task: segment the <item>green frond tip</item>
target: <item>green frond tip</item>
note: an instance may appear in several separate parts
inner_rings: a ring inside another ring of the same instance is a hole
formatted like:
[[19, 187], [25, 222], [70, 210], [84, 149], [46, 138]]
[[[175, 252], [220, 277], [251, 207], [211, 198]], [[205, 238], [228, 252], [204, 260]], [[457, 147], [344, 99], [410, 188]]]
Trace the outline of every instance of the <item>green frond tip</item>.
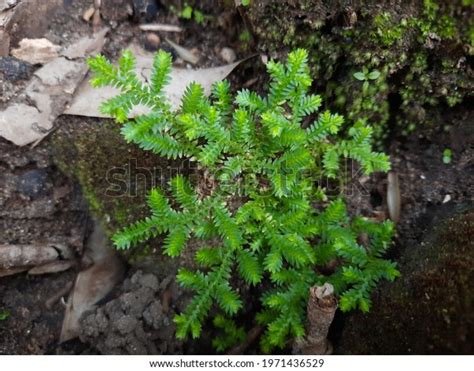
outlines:
[[191, 82], [186, 88], [182, 98], [181, 111], [185, 114], [192, 114], [199, 113], [202, 106], [206, 98], [202, 87], [199, 83]]
[[153, 70], [151, 76], [151, 90], [152, 94], [158, 94], [162, 93], [163, 88], [170, 82], [170, 77], [172, 65], [172, 59], [171, 54], [164, 51], [160, 50], [155, 56], [153, 60]]
[[119, 249], [129, 249], [130, 247], [135, 245], [157, 235], [163, 231], [155, 218], [147, 218], [147, 219], [137, 222], [125, 228], [114, 235], [112, 239], [115, 245]]
[[165, 240], [163, 245], [164, 253], [172, 257], [176, 257], [180, 255], [185, 247], [185, 245], [189, 237], [189, 234], [186, 228], [182, 226], [177, 226], [172, 228]]
[[116, 77], [118, 72], [118, 71], [103, 55], [99, 54], [94, 57], [89, 57], [87, 60], [89, 67], [94, 74], [92, 79], [90, 80], [92, 87], [99, 87], [104, 86], [111, 85]]
[[126, 75], [131, 73], [134, 71], [136, 63], [136, 59], [132, 52], [129, 50], [125, 50], [122, 54], [118, 61], [119, 69], [121, 74]]
[[170, 182], [172, 192], [174, 197], [179, 204], [184, 208], [188, 210], [192, 210], [197, 207], [199, 202], [195, 193], [195, 192], [186, 178], [182, 175], [177, 175], [179, 176], [174, 177]]

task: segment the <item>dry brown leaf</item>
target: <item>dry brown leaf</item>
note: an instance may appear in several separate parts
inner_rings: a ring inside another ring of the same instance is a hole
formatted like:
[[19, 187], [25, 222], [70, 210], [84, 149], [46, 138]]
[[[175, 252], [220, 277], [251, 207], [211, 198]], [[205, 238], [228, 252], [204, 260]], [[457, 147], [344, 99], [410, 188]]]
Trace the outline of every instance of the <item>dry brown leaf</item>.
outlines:
[[105, 235], [100, 224], [96, 221], [94, 230], [87, 243], [86, 254], [88, 258], [92, 260], [93, 265], [87, 269], [79, 273], [75, 281], [74, 287], [72, 292], [68, 299], [60, 337], [60, 342], [68, 341], [78, 336], [79, 330], [79, 320], [83, 313], [91, 309], [101, 300], [122, 280], [124, 272], [124, 268], [123, 264], [114, 251], [108, 244], [108, 239]]
[[107, 30], [106, 29], [97, 33], [91, 38], [85, 38], [81, 39], [63, 52], [63, 56], [57, 57], [36, 71], [24, 91], [24, 95], [32, 104], [18, 103], [13, 103], [0, 112], [0, 136], [20, 146], [39, 141], [48, 134], [53, 127], [54, 120], [60, 115], [71, 100], [76, 88], [86, 75], [88, 68], [83, 58], [98, 51], [102, 48]]
[[[187, 69], [173, 68], [171, 72], [171, 81], [165, 88], [165, 93], [174, 109], [178, 109], [183, 95], [187, 86], [192, 82], [196, 82], [202, 85], [206, 95], [209, 95], [213, 84], [226, 78], [239, 63], [243, 60], [234, 63], [218, 67], [202, 69]], [[111, 98], [118, 94], [120, 90], [110, 87], [95, 88], [91, 87], [89, 80], [85, 80], [78, 89], [70, 106], [64, 113], [66, 114], [93, 117], [110, 117], [100, 112], [100, 104], [106, 100]], [[134, 45], [128, 47], [136, 55], [137, 61], [136, 65], [137, 73], [144, 80], [148, 80], [151, 73], [153, 61], [153, 53], [146, 52]], [[132, 117], [149, 112], [149, 108], [142, 106], [137, 106], [130, 112], [130, 117]]]
[[199, 62], [199, 57], [194, 54], [193, 52], [177, 44], [170, 40], [170, 39], [166, 38], [167, 43], [169, 43], [175, 50], [179, 57], [183, 59], [183, 60], [192, 64], [197, 64], [198, 60]]
[[62, 272], [67, 270], [74, 266], [75, 262], [70, 260], [59, 260], [57, 261], [53, 261], [53, 262], [38, 266], [33, 268], [28, 271], [28, 274], [33, 275], [38, 275], [56, 273]]

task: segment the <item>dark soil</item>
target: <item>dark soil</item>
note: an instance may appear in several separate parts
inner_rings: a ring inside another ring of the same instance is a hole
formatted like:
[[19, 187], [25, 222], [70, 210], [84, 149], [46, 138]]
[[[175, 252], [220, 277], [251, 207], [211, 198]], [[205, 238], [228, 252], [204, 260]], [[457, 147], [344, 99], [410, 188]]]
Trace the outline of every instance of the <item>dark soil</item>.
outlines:
[[[78, 257], [82, 251], [82, 243], [85, 237], [88, 223], [87, 207], [82, 197], [79, 186], [59, 172], [52, 162], [46, 144], [35, 148], [19, 148], [0, 139], [0, 226], [0, 244], [31, 244], [54, 241], [67, 242], [75, 246]], [[0, 310], [7, 310], [10, 314], [6, 320], [0, 322], [0, 354], [43, 354], [56, 344], [64, 311], [62, 306], [56, 305], [47, 310], [44, 303], [75, 278], [75, 273], [70, 271], [60, 274], [41, 276], [29, 276], [25, 274], [0, 278]]]
[[[143, 262], [130, 269], [124, 282], [108, 300], [82, 318], [81, 338], [58, 347], [59, 334], [64, 310], [59, 302], [47, 309], [44, 302], [74, 279], [77, 272], [73, 270], [58, 274], [35, 277], [22, 274], [0, 279], [0, 311], [7, 310], [10, 314], [7, 319], [0, 321], [0, 354], [80, 354], [84, 353], [121, 354], [158, 354], [199, 353], [210, 351], [205, 339], [199, 347], [194, 344], [184, 344], [174, 339], [172, 317], [185, 306], [186, 296], [173, 281], [175, 265], [165, 262], [166, 270], [160, 271]], [[469, 107], [457, 106], [447, 110], [439, 119], [439, 130], [421, 128], [408, 138], [395, 137], [387, 143], [387, 150], [400, 179], [402, 196], [402, 217], [397, 229], [395, 244], [389, 253], [390, 257], [400, 262], [401, 271], [407, 271], [405, 255], [416, 249], [426, 237], [437, 209], [466, 205], [471, 208], [474, 200], [474, 117]], [[82, 244], [87, 235], [90, 218], [83, 191], [76, 180], [63, 174], [53, 162], [53, 138], [49, 137], [34, 148], [18, 148], [0, 138], [0, 243], [37, 243], [50, 240], [73, 241], [79, 258], [82, 252]], [[199, 67], [222, 65], [218, 52], [225, 46], [234, 48], [238, 58], [250, 55], [237, 40], [242, 27], [236, 14], [212, 7], [213, 1], [205, 1], [202, 6], [204, 11], [216, 18], [212, 24], [198, 25], [191, 21], [183, 21], [159, 7], [156, 22], [179, 24], [187, 29], [182, 34], [170, 36], [173, 40], [189, 48], [197, 48], [201, 57]], [[90, 5], [91, 1], [75, 0], [52, 18], [46, 37], [59, 44], [66, 45], [91, 31], [91, 26], [82, 20], [82, 14]], [[108, 57], [116, 57], [132, 40], [145, 45], [144, 34], [131, 19], [104, 21], [112, 28], [104, 52]], [[376, 175], [365, 181], [366, 193], [354, 195], [350, 202], [352, 211], [373, 217], [373, 209], [382, 208], [383, 198], [379, 191], [383, 175]], [[61, 116], [56, 125], [64, 125], [68, 140], [72, 140], [79, 134], [90, 135], [90, 127], [98, 124], [100, 120]], [[339, 313], [330, 334], [336, 349], [348, 353], [364, 353], [359, 349], [352, 349], [342, 342], [344, 330], [359, 314], [344, 316]], [[230, 78], [235, 86], [241, 86], [255, 77], [255, 88], [262, 85], [261, 63], [255, 60], [254, 66], [242, 65]], [[11, 78], [2, 86], [0, 104], [12, 99], [21, 89], [22, 79], [13, 82]], [[453, 152], [452, 161], [448, 166], [441, 161], [444, 148], [450, 148]], [[380, 353], [397, 352], [392, 348], [373, 348], [368, 349]], [[74, 135], [69, 136], [71, 125], [76, 125]], [[460, 335], [452, 332], [454, 344]], [[25, 66], [25, 72], [31, 73], [32, 66]], [[168, 48], [162, 34], [162, 47]], [[98, 141], [92, 145], [101, 146], [102, 142]]]

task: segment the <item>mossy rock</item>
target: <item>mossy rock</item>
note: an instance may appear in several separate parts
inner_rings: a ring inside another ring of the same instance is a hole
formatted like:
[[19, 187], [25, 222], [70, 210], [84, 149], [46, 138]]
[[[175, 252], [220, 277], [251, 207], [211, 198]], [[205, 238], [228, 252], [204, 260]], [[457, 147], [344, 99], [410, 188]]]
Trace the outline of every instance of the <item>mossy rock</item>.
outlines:
[[435, 215], [421, 243], [407, 248], [399, 264], [402, 277], [393, 283], [381, 285], [373, 295], [373, 306], [368, 314], [355, 313], [347, 315], [336, 351], [340, 354], [472, 354], [474, 350], [472, 339], [474, 332], [474, 289], [472, 283], [474, 279], [474, 209], [471, 205], [467, 211], [458, 211], [468, 208], [460, 206], [457, 211], [445, 204]]
[[[64, 116], [59, 119], [58, 129], [51, 137], [51, 143], [53, 159], [62, 172], [77, 180], [88, 203], [91, 213], [100, 220], [108, 236], [112, 237], [115, 232], [132, 223], [149, 215], [149, 211], [146, 201], [148, 192], [155, 186], [167, 188], [169, 179], [179, 172], [189, 173], [188, 162], [166, 160], [150, 152], [144, 151], [134, 144], [130, 144], [125, 141], [120, 133], [119, 125], [110, 120]], [[134, 249], [134, 259], [141, 253], [146, 256], [152, 250], [159, 252], [159, 243], [155, 240], [139, 249]]]
[[[355, 3], [350, 1], [292, 0], [275, 1], [254, 0], [249, 7], [239, 7], [254, 36], [259, 49], [273, 57], [280, 58], [293, 48], [302, 47], [308, 49], [316, 90], [323, 95], [326, 106], [343, 113], [351, 120], [366, 119], [375, 127], [376, 136], [379, 142], [387, 138], [392, 129], [407, 134], [421, 123], [433, 123], [439, 120], [438, 111], [461, 103], [473, 94], [474, 82], [470, 61], [474, 53], [472, 12], [473, 4], [467, 1], [428, 0], [410, 3], [400, 1], [381, 1], [372, 0]], [[364, 83], [354, 78], [354, 73], [361, 71], [365, 68], [369, 71], [378, 70], [381, 76], [371, 82], [364, 89]]]

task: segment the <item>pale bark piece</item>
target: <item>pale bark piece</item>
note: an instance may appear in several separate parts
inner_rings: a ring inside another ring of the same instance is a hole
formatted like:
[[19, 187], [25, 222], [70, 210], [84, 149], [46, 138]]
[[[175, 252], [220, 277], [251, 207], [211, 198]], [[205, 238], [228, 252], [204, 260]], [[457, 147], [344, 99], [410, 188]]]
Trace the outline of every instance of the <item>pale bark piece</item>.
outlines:
[[0, 268], [6, 269], [18, 267], [30, 267], [45, 264], [53, 261], [57, 259], [59, 255], [54, 245], [0, 245]]
[[139, 27], [142, 31], [161, 32], [182, 32], [183, 30], [181, 27], [173, 25], [167, 24], [153, 23], [155, 24], [144, 24], [139, 26]]
[[65, 260], [57, 260], [59, 261], [55, 261], [35, 267], [28, 270], [28, 274], [31, 275], [39, 275], [57, 273], [65, 271], [69, 269], [75, 265], [75, 261]]
[[[214, 83], [225, 79], [242, 60], [230, 64], [218, 67], [202, 69], [187, 69], [173, 68], [171, 72], [171, 80], [164, 90], [167, 97], [173, 109], [178, 109], [183, 95], [187, 86], [192, 82], [199, 83], [203, 88], [206, 95], [211, 94], [211, 88]], [[90, 80], [85, 80], [79, 87], [70, 106], [64, 113], [71, 115], [108, 118], [109, 116], [102, 113], [99, 108], [101, 103], [115, 96], [121, 92], [117, 88], [109, 87], [93, 88], [90, 84]], [[137, 60], [136, 68], [137, 75], [147, 82], [151, 74], [153, 61], [153, 53], [148, 53], [133, 45], [128, 48], [135, 53]], [[130, 113], [129, 117], [132, 118], [138, 115], [149, 113], [149, 108], [142, 106], [136, 106]]]
[[62, 113], [71, 100], [76, 89], [87, 73], [88, 67], [84, 58], [99, 51], [104, 43], [105, 36], [108, 30], [104, 29], [93, 36], [81, 39], [62, 52], [63, 56], [57, 57], [36, 71], [29, 83], [25, 88], [24, 94], [34, 106], [21, 103], [14, 103], [7, 107], [4, 111], [0, 111], [0, 136], [20, 146], [39, 141], [49, 133], [53, 127], [54, 120]]
[[60, 47], [54, 44], [46, 38], [32, 39], [24, 38], [26, 39], [21, 40], [18, 48], [12, 49], [11, 54], [15, 57], [31, 64], [44, 64], [49, 62], [57, 58]]

